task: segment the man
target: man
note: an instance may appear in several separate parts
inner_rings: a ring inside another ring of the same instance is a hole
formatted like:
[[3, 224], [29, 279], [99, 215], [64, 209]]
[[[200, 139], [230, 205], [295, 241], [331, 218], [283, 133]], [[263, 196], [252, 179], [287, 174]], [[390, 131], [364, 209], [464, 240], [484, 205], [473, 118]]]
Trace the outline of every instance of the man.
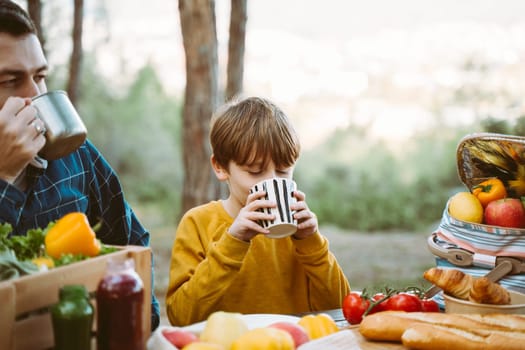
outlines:
[[[14, 234], [23, 234], [32, 228], [45, 228], [49, 222], [57, 220], [69, 212], [78, 211], [86, 213], [91, 224], [103, 222], [96, 235], [104, 244], [148, 246], [150, 237], [138, 220], [124, 197], [117, 175], [95, 147], [88, 140], [76, 151], [57, 160], [45, 160], [37, 155], [45, 144], [45, 126], [36, 114], [36, 110], [31, 104], [31, 98], [47, 91], [45, 80], [48, 69], [47, 63], [33, 23], [26, 12], [11, 0], [0, 0], [0, 223], [12, 224]], [[152, 331], [158, 326], [160, 314], [158, 302], [152, 292]]]

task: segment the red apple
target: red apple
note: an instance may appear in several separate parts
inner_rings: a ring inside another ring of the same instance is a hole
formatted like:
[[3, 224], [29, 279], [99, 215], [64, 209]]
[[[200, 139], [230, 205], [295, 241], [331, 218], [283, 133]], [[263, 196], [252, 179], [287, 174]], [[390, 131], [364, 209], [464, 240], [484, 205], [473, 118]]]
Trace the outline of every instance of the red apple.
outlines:
[[199, 338], [193, 333], [185, 330], [177, 329], [171, 329], [167, 328], [162, 330], [162, 335], [172, 344], [179, 349], [181, 349], [185, 346], [191, 343], [199, 341]]
[[511, 228], [525, 228], [525, 209], [520, 199], [512, 198], [503, 198], [505, 199], [496, 200], [488, 203], [484, 211], [484, 220], [485, 224]]
[[283, 322], [276, 322], [267, 326], [270, 327], [277, 328], [285, 331], [289, 333], [294, 340], [295, 348], [297, 348], [301, 345], [309, 341], [310, 339], [305, 329], [301, 325], [290, 322], [281, 321]]

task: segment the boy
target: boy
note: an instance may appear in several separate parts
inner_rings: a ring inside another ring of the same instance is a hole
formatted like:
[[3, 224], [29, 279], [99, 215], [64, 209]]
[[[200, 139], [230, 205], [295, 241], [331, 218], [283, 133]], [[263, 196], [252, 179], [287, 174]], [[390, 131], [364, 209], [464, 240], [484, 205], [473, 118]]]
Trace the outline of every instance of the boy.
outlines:
[[177, 230], [171, 256], [170, 277], [166, 301], [168, 318], [173, 325], [181, 326], [204, 320], [214, 311], [240, 312], [245, 314], [262, 313], [290, 314], [339, 308], [344, 297], [350, 290], [348, 282], [334, 256], [329, 250], [327, 240], [319, 233], [316, 216], [310, 211], [305, 201], [305, 194], [300, 191], [293, 192], [297, 202], [292, 208], [298, 221], [298, 230], [293, 236], [279, 239], [264, 237], [270, 232], [258, 224], [258, 220], [272, 220], [273, 216], [257, 210], [261, 208], [274, 207], [276, 203], [264, 199], [265, 191], [249, 194], [249, 189], [259, 181], [274, 177], [292, 178], [294, 167], [301, 151], [298, 138], [286, 115], [270, 101], [262, 98], [252, 97], [229, 103], [218, 110], [212, 118], [210, 140], [212, 148], [211, 165], [219, 181], [227, 182], [230, 196], [224, 200], [214, 201], [189, 210], [182, 219]]

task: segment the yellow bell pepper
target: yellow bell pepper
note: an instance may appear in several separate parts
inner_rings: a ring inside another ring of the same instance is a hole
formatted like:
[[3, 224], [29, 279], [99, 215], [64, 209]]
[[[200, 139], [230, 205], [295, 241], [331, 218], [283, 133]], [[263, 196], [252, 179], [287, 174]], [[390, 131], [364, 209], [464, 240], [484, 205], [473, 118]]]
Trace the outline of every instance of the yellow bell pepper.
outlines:
[[472, 188], [472, 193], [477, 197], [484, 208], [492, 201], [493, 201], [507, 197], [507, 194], [505, 186], [503, 182], [497, 178], [491, 178], [484, 181], [477, 185]]
[[334, 320], [328, 315], [323, 313], [319, 313], [321, 314], [303, 316], [298, 322], [299, 325], [303, 326], [306, 330], [311, 340], [323, 337], [339, 331], [338, 327]]
[[54, 262], [52, 258], [41, 256], [43, 257], [38, 257], [31, 260], [35, 265], [37, 265], [40, 270], [45, 269], [51, 269], [55, 267]]
[[243, 334], [232, 343], [230, 350], [295, 350], [295, 345], [292, 336], [287, 332], [283, 330], [271, 327], [266, 327], [264, 328], [255, 328]]
[[63, 254], [81, 254], [90, 257], [98, 255], [101, 249], [100, 243], [97, 239], [94, 231], [91, 227], [85, 214], [80, 212], [74, 212], [65, 215], [57, 221], [48, 231], [45, 238], [45, 248], [47, 255], [57, 259]]
[[248, 331], [248, 326], [239, 313], [217, 311], [208, 316], [205, 326], [200, 336], [201, 341], [213, 343], [222, 345], [224, 348], [229, 349], [233, 341], [244, 333]]

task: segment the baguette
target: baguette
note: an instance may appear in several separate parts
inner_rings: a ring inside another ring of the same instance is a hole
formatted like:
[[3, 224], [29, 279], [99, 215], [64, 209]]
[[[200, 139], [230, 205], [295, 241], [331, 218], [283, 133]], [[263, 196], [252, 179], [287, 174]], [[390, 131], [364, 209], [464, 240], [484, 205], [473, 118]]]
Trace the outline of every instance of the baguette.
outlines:
[[486, 325], [490, 327], [491, 329], [508, 330], [525, 333], [525, 315], [507, 314], [463, 314], [462, 317], [481, 322]]
[[484, 315], [476, 314], [451, 314], [435, 312], [414, 312], [392, 311], [384, 311], [366, 316], [359, 326], [359, 330], [362, 335], [369, 340], [384, 341], [392, 341], [401, 342], [402, 336], [405, 331], [417, 324], [427, 324], [433, 326], [439, 326], [467, 331], [473, 330], [486, 331], [495, 331], [521, 333], [525, 335], [525, 315], [488, 314]]
[[403, 345], [411, 349], [420, 350], [454, 350], [458, 349], [465, 350], [476, 350], [480, 349], [491, 350], [513, 350], [524, 349], [525, 333], [507, 331], [465, 330], [451, 327], [439, 326], [422, 323], [417, 323], [408, 328], [402, 335], [402, 341]]
[[464, 328], [478, 328], [488, 327], [481, 320], [473, 318], [464, 318], [459, 315], [434, 312], [415, 312], [393, 311], [384, 311], [368, 315], [363, 319], [359, 326], [360, 333], [367, 339], [381, 341], [393, 341], [400, 342], [402, 334], [410, 327], [417, 323], [426, 323], [447, 326], [460, 324]]

